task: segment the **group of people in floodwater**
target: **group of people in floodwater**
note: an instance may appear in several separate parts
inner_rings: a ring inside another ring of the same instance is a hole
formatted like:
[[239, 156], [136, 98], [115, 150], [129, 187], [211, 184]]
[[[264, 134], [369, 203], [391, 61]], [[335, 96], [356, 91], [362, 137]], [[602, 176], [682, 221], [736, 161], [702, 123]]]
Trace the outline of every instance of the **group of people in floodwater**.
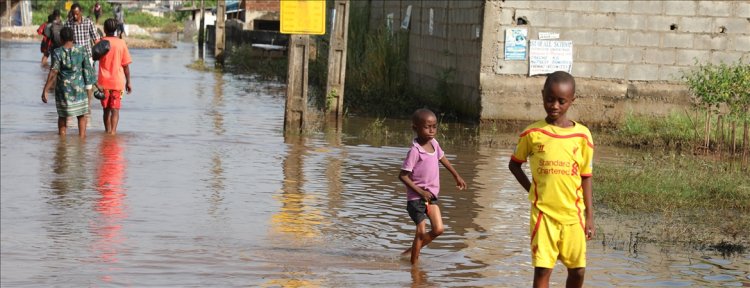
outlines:
[[[104, 20], [104, 37], [101, 36], [94, 22], [82, 14], [83, 8], [78, 2], [71, 5], [66, 21], [61, 21], [61, 12], [57, 9], [49, 16], [48, 21], [37, 31], [44, 35], [42, 42], [43, 66], [49, 56], [49, 73], [40, 98], [44, 103], [48, 103], [48, 92], [54, 85], [54, 95], [58, 118], [58, 134], [64, 137], [67, 133], [67, 118], [77, 117], [79, 137], [85, 137], [91, 110], [92, 97], [96, 92], [103, 108], [103, 120], [106, 133], [116, 135], [122, 98], [124, 93], [130, 94], [132, 90], [129, 65], [132, 61], [127, 45], [122, 39], [123, 29], [122, 14], [117, 19], [111, 18]], [[96, 64], [92, 56], [92, 47], [101, 41], [107, 41], [109, 50], [98, 59], [98, 73], [95, 68]], [[97, 23], [102, 10], [98, 1], [93, 8]], [[118, 5], [114, 14], [122, 13], [122, 7]]]
[[[575, 78], [566, 72], [558, 71], [548, 75], [541, 91], [543, 106], [547, 114], [546, 118], [529, 125], [521, 134], [509, 164], [509, 169], [528, 194], [528, 198], [531, 203], [529, 232], [535, 287], [547, 287], [555, 263], [559, 260], [568, 268], [567, 287], [579, 287], [583, 285], [586, 263], [586, 241], [594, 238], [595, 230], [592, 197], [592, 166], [594, 147], [590, 129], [579, 123], [568, 119], [566, 113], [575, 99]], [[104, 21], [104, 37], [100, 39], [93, 21], [82, 16], [82, 7], [76, 2], [71, 8], [68, 20], [58, 28], [50, 27], [50, 37], [59, 38], [59, 45], [49, 46], [50, 71], [41, 96], [43, 102], [48, 103], [47, 91], [53, 86], [58, 117], [58, 133], [62, 136], [66, 135], [67, 117], [78, 117], [79, 137], [85, 137], [88, 118], [90, 114], [93, 88], [104, 94], [101, 101], [105, 131], [110, 134], [116, 134], [122, 95], [132, 91], [129, 65], [132, 61], [126, 43], [115, 34], [120, 31], [121, 21], [111, 18]], [[409, 255], [412, 264], [417, 265], [421, 249], [442, 234], [444, 230], [439, 203], [440, 188], [439, 169], [440, 163], [452, 174], [458, 190], [466, 190], [467, 184], [453, 167], [435, 138], [438, 126], [435, 114], [428, 109], [418, 109], [412, 116], [412, 129], [416, 133], [397, 176], [406, 188], [406, 211], [417, 227], [411, 247], [401, 254]], [[92, 45], [100, 41], [109, 41], [110, 51], [98, 61], [98, 74], [94, 72], [94, 62], [92, 58]], [[530, 162], [532, 176], [531, 181], [521, 167], [524, 162]], [[52, 22], [59, 21], [60, 14], [56, 11], [50, 18]], [[550, 168], [544, 166], [555, 166], [555, 173], [544, 172]], [[425, 223], [430, 220], [430, 232]]]

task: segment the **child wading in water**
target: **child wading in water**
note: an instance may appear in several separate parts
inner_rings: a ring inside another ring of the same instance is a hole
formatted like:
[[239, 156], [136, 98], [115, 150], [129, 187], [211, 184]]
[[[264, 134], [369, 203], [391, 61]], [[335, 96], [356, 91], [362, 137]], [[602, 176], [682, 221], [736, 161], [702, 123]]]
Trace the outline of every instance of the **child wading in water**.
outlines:
[[[509, 164], [509, 168], [519, 183], [529, 192], [528, 197], [532, 204], [530, 225], [532, 264], [535, 268], [533, 283], [533, 287], [548, 287], [552, 269], [559, 258], [568, 269], [566, 287], [579, 287], [583, 285], [586, 263], [586, 241], [592, 238], [595, 232], [592, 197], [592, 163], [594, 147], [590, 131], [584, 126], [567, 118], [566, 113], [575, 99], [575, 79], [569, 74], [558, 70], [547, 77], [542, 92], [544, 108], [547, 114], [546, 118], [528, 126], [521, 135], [516, 149]], [[524, 173], [520, 165], [528, 160], [531, 166], [532, 182]]]
[[110, 42], [110, 51], [99, 60], [98, 89], [101, 89], [105, 97], [101, 102], [103, 110], [103, 121], [106, 133], [116, 135], [119, 119], [119, 114], [123, 92], [130, 94], [132, 90], [130, 78], [130, 71], [129, 66], [132, 62], [131, 56], [124, 40], [114, 37], [117, 30], [117, 21], [111, 18], [104, 21], [104, 28], [106, 36], [102, 39]]
[[[407, 192], [407, 212], [416, 225], [416, 233], [411, 247], [402, 253], [402, 255], [411, 254], [411, 264], [417, 264], [421, 249], [443, 233], [443, 226], [440, 209], [437, 204], [440, 187], [438, 163], [442, 163], [445, 168], [453, 175], [458, 189], [463, 190], [468, 186], [452, 166], [437, 142], [434, 138], [437, 130], [437, 122], [435, 114], [427, 109], [419, 109], [412, 115], [412, 128], [417, 134], [403, 164], [398, 178], [405, 184]], [[430, 219], [431, 231], [427, 233], [425, 221], [428, 217]]]

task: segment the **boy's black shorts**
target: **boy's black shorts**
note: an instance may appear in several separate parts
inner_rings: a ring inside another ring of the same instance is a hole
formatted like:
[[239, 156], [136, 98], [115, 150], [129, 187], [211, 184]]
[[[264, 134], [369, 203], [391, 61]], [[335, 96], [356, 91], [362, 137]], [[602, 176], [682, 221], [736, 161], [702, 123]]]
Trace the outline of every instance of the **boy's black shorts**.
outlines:
[[[411, 218], [417, 225], [423, 221], [428, 218], [427, 214], [427, 206], [424, 199], [413, 200], [407, 201], [407, 210]], [[433, 196], [430, 201], [432, 203], [437, 203], [438, 199]]]

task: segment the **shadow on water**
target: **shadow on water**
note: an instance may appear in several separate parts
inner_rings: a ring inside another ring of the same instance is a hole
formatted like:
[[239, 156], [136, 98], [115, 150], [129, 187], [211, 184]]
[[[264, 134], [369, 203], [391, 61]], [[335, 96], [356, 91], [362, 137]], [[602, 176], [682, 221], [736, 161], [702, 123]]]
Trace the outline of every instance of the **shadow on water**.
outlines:
[[[92, 121], [86, 141], [56, 136], [54, 105], [43, 105], [37, 100], [46, 71], [35, 62], [39, 57], [36, 43], [3, 43], [0, 87], [1, 207], [1, 279], [4, 286], [141, 286], [382, 287], [529, 286], [532, 274], [528, 244], [528, 197], [506, 169], [515, 135], [490, 138], [467, 125], [444, 124], [439, 139], [450, 160], [469, 185], [469, 191], [456, 191], [449, 173], [441, 169], [441, 202], [446, 232], [424, 249], [420, 265], [413, 268], [398, 254], [411, 244], [415, 227], [406, 214], [404, 188], [396, 177], [413, 135], [407, 120], [389, 119], [380, 123], [368, 117], [347, 117], [342, 131], [326, 129], [303, 136], [283, 136], [284, 85], [250, 76], [193, 71], [184, 67], [198, 57], [189, 43], [170, 50], [132, 50], [134, 92], [124, 98], [117, 137], [105, 136], [100, 121]], [[748, 270], [750, 256], [745, 252], [724, 258], [719, 252], [693, 250], [639, 240], [638, 222], [623, 222], [605, 213], [599, 215], [600, 237], [589, 243], [587, 286], [687, 286], [750, 285]], [[561, 286], [566, 276], [563, 266], [554, 268], [552, 285]], [[101, 110], [95, 104], [92, 119], [101, 118]], [[610, 157], [605, 151], [599, 159]]]

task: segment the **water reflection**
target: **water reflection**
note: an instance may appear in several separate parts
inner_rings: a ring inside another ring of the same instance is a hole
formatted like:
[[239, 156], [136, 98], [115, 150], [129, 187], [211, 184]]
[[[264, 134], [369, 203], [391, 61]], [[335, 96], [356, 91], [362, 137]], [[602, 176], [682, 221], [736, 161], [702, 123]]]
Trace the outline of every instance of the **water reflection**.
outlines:
[[307, 153], [307, 148], [305, 145], [305, 138], [297, 136], [289, 136], [285, 138], [285, 142], [289, 147], [287, 155], [282, 162], [284, 179], [281, 193], [274, 197], [282, 204], [279, 212], [272, 216], [272, 225], [275, 231], [287, 236], [291, 236], [292, 241], [298, 242], [300, 241], [305, 242], [320, 237], [320, 232], [319, 227], [322, 222], [323, 217], [319, 208], [307, 203], [315, 201], [315, 196], [304, 192], [303, 188], [305, 179], [304, 174], [304, 158]]
[[208, 211], [209, 215], [216, 217], [218, 216], [224, 199], [223, 192], [225, 189], [225, 183], [224, 170], [222, 162], [223, 155], [218, 151], [214, 151], [211, 157], [210, 178], [208, 182], [211, 194], [208, 200], [209, 206]]
[[411, 278], [412, 280], [411, 287], [415, 288], [418, 287], [438, 287], [437, 283], [430, 281], [426, 272], [426, 271], [422, 269], [419, 265], [411, 266]]
[[[96, 201], [95, 210], [98, 214], [98, 219], [92, 223], [91, 229], [94, 240], [92, 247], [93, 252], [98, 257], [100, 264], [117, 263], [122, 244], [128, 239], [122, 234], [122, 221], [127, 217], [125, 201], [126, 193], [125, 185], [126, 163], [123, 153], [122, 139], [115, 135], [105, 135], [98, 148], [100, 158], [96, 174], [96, 189], [99, 193], [99, 197]], [[111, 275], [113, 267], [108, 268], [102, 268], [104, 274], [101, 278], [105, 283], [113, 280]]]
[[[216, 218], [224, 201], [225, 180], [223, 160], [225, 156], [221, 149], [221, 145], [216, 145], [212, 147], [209, 185], [209, 190], [211, 194], [209, 198], [209, 208], [208, 213]], [[223, 88], [225, 84], [222, 73], [214, 73], [213, 95], [208, 112], [212, 119], [213, 127], [213, 133], [217, 136], [221, 136], [225, 134], [226, 130], [224, 124], [224, 113], [221, 111], [224, 106], [224, 95]]]
[[328, 187], [327, 206], [331, 218], [338, 218], [338, 211], [343, 205], [342, 195], [344, 191], [342, 172], [344, 160], [348, 158], [348, 154], [347, 151], [342, 143], [342, 134], [340, 128], [331, 127], [335, 129], [328, 128], [326, 131], [326, 142], [331, 149], [336, 149], [338, 153], [331, 153], [326, 155], [325, 174], [326, 183]]
[[[66, 273], [66, 266], [80, 265], [81, 261], [87, 257], [83, 252], [87, 243], [82, 243], [81, 239], [87, 239], [87, 227], [92, 211], [89, 205], [91, 198], [86, 192], [90, 187], [91, 178], [88, 170], [90, 158], [86, 152], [87, 142], [83, 139], [72, 137], [56, 137], [55, 141], [50, 167], [52, 172], [48, 181], [48, 185], [43, 185], [44, 197], [46, 205], [41, 223], [47, 238], [47, 242], [54, 244], [44, 248], [39, 256], [44, 263], [57, 263], [57, 265], [45, 265], [43, 270], [37, 272], [37, 277], [47, 274], [59, 275], [58, 280], [71, 280], [72, 275]], [[2, 193], [8, 193], [4, 189]], [[32, 239], [26, 239], [27, 243]]]
[[[471, 220], [476, 228], [467, 230], [466, 241], [468, 246], [466, 250], [467, 256], [476, 262], [491, 266], [495, 269], [480, 269], [482, 277], [498, 279], [512, 286], [526, 284], [518, 279], [530, 279], [531, 273], [530, 257], [528, 251], [528, 229], [529, 213], [526, 196], [512, 175], [505, 173], [510, 155], [512, 151], [481, 146], [476, 148], [475, 154], [461, 154], [462, 157], [471, 157], [467, 161], [474, 164], [472, 171], [467, 175], [473, 175], [470, 181], [474, 185], [470, 188], [475, 191], [471, 196], [477, 204], [476, 212]], [[504, 235], [501, 241], [497, 235]]]
[[[82, 191], [86, 185], [88, 178], [85, 169], [87, 161], [85, 150], [85, 139], [68, 139], [65, 137], [61, 137], [56, 146], [52, 167], [53, 174], [53, 178], [50, 183], [50, 188], [51, 192], [60, 197], [55, 198], [55, 203], [65, 205], [69, 202], [80, 202], [74, 198], [69, 194]], [[67, 199], [67, 202], [61, 199]]]
[[224, 105], [224, 95], [223, 90], [224, 84], [223, 74], [217, 72], [213, 74], [215, 82], [213, 86], [213, 97], [211, 103], [210, 113], [213, 119], [214, 133], [218, 136], [224, 135], [226, 131], [224, 127], [224, 114], [221, 110]]

